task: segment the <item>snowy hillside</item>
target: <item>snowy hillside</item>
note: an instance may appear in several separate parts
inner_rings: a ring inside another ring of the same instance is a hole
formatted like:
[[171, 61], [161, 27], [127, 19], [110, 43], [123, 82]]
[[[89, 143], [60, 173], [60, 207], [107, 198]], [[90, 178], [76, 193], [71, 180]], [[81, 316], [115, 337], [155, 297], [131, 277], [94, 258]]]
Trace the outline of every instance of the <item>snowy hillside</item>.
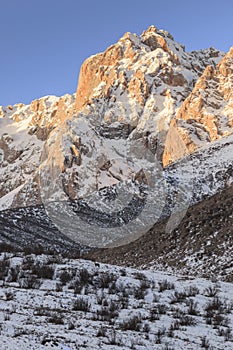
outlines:
[[123, 350], [132, 349], [138, 350], [167, 349], [173, 350], [188, 349], [192, 350], [209, 349], [222, 349], [231, 350], [233, 343], [233, 295], [232, 284], [201, 279], [194, 279], [190, 276], [174, 276], [158, 272], [142, 271], [99, 264], [82, 260], [70, 260], [52, 256], [43, 256], [2, 254], [0, 258], [0, 281], [1, 285], [0, 294], [0, 322], [1, 326], [0, 341], [1, 350], [34, 350], [56, 349], [63, 350], [100, 349]]

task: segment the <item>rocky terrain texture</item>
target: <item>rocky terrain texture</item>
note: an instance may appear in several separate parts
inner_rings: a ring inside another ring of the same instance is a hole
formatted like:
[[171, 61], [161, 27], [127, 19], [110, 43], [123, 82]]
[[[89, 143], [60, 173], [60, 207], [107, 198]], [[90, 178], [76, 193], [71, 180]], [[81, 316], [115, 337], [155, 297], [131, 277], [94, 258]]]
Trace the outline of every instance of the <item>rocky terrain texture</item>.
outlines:
[[70, 256], [78, 258], [81, 250], [79, 245], [68, 239], [68, 237], [63, 235], [53, 223], [48, 216], [43, 206], [39, 206], [27, 207], [23, 208], [11, 209], [3, 211], [0, 211], [0, 251], [17, 251], [32, 252], [48, 254], [61, 254], [66, 256]]
[[167, 224], [167, 220], [158, 223], [146, 234], [136, 241], [124, 246], [116, 248], [97, 250], [87, 255], [87, 258], [102, 262], [125, 266], [132, 266], [139, 268], [146, 268], [150, 267], [156, 269], [173, 272], [178, 271], [185, 274], [203, 276], [207, 278], [219, 278], [233, 283], [233, 263], [232, 259], [233, 253], [233, 236], [232, 232], [233, 218], [233, 186], [189, 208], [181, 223], [171, 232], [166, 230]]

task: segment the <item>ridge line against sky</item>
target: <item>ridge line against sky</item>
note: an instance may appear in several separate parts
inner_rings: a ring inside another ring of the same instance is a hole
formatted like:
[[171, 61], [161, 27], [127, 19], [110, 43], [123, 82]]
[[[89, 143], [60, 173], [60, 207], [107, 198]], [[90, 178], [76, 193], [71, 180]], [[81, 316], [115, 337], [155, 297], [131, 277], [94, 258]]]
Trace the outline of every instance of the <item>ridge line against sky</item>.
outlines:
[[82, 2], [74, 0], [10, 0], [6, 1], [0, 0], [1, 17], [0, 26], [0, 33], [2, 51], [0, 57], [0, 105], [14, 104], [19, 102], [29, 103], [34, 99], [50, 94], [60, 96], [66, 93], [74, 93], [77, 87], [78, 77], [81, 64], [89, 56], [105, 50], [109, 46], [115, 43], [127, 31], [139, 34], [151, 25], [167, 30], [173, 35], [175, 40], [185, 45], [187, 51], [202, 49], [212, 46], [220, 50], [227, 51], [233, 44], [233, 26], [232, 21], [233, 1], [229, 0], [216, 1], [216, 0], [197, 1], [171, 0], [146, 0], [142, 1], [134, 0], [120, 0], [113, 2], [102, 0], [97, 1], [89, 0]]

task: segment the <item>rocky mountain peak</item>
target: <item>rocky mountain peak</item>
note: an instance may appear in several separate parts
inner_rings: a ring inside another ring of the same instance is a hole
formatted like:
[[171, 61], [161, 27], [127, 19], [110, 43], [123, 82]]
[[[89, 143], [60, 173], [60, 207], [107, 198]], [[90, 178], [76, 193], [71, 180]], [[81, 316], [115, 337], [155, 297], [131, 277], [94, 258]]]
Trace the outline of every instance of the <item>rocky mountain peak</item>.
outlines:
[[[184, 49], [179, 44], [175, 44], [171, 35], [165, 31], [159, 31], [153, 25], [139, 36], [128, 32], [115, 44], [111, 46], [104, 52], [91, 57], [85, 61], [81, 69], [76, 97], [76, 106], [77, 112], [86, 105], [91, 103], [92, 99], [105, 97], [107, 98], [112, 97], [116, 88], [120, 89], [123, 94], [126, 91], [134, 96], [139, 104], [143, 105], [147, 97], [150, 84], [149, 78], [155, 76], [164, 67], [168, 65], [168, 63], [178, 65], [179, 61], [177, 51]], [[175, 80], [174, 84], [178, 84]]]
[[[63, 177], [62, 185], [66, 195], [72, 198], [84, 197], [88, 193], [116, 184], [140, 173], [142, 167], [129, 165], [124, 148], [126, 144], [135, 150], [135, 143], [140, 142], [144, 153], [150, 152], [163, 167], [206, 144], [230, 133], [232, 129], [230, 114], [232, 83], [231, 79], [232, 61], [232, 50], [226, 55], [213, 48], [187, 53], [183, 45], [176, 42], [170, 33], [151, 26], [140, 35], [127, 32], [117, 43], [110, 46], [106, 51], [90, 57], [84, 62], [81, 68], [76, 95], [66, 95], [60, 98], [49, 96], [34, 101], [29, 105], [20, 104], [0, 108], [1, 141], [1, 172], [3, 180], [0, 190], [2, 202], [17, 206], [40, 201], [38, 167], [42, 163], [49, 168], [52, 159], [56, 167], [49, 174], [61, 173]], [[56, 181], [52, 177], [51, 182], [55, 187]]]

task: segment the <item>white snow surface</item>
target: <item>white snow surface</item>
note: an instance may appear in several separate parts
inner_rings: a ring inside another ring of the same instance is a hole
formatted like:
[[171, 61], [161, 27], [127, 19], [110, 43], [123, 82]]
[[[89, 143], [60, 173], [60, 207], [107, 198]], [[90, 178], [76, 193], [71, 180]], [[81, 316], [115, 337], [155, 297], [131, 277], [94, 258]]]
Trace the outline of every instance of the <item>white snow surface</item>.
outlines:
[[23, 185], [21, 185], [4, 196], [0, 198], [0, 210], [4, 210], [10, 208], [13, 202], [15, 196], [23, 187]]
[[[134, 349], [140, 350], [167, 349], [181, 350], [182, 349], [199, 350], [205, 346], [209, 349], [221, 349], [232, 350], [233, 342], [232, 334], [233, 322], [233, 284], [217, 281], [210, 281], [189, 276], [172, 275], [168, 273], [150, 270], [142, 271], [97, 263], [83, 260], [71, 260], [48, 256], [14, 256], [10, 254], [1, 254], [0, 259], [1, 267], [7, 262], [11, 268], [4, 274], [2, 268], [0, 283], [0, 323], [1, 327], [0, 340], [0, 350], [34, 350], [57, 349], [61, 350]], [[52, 274], [47, 279], [42, 277], [41, 266], [44, 271], [52, 270]]]

